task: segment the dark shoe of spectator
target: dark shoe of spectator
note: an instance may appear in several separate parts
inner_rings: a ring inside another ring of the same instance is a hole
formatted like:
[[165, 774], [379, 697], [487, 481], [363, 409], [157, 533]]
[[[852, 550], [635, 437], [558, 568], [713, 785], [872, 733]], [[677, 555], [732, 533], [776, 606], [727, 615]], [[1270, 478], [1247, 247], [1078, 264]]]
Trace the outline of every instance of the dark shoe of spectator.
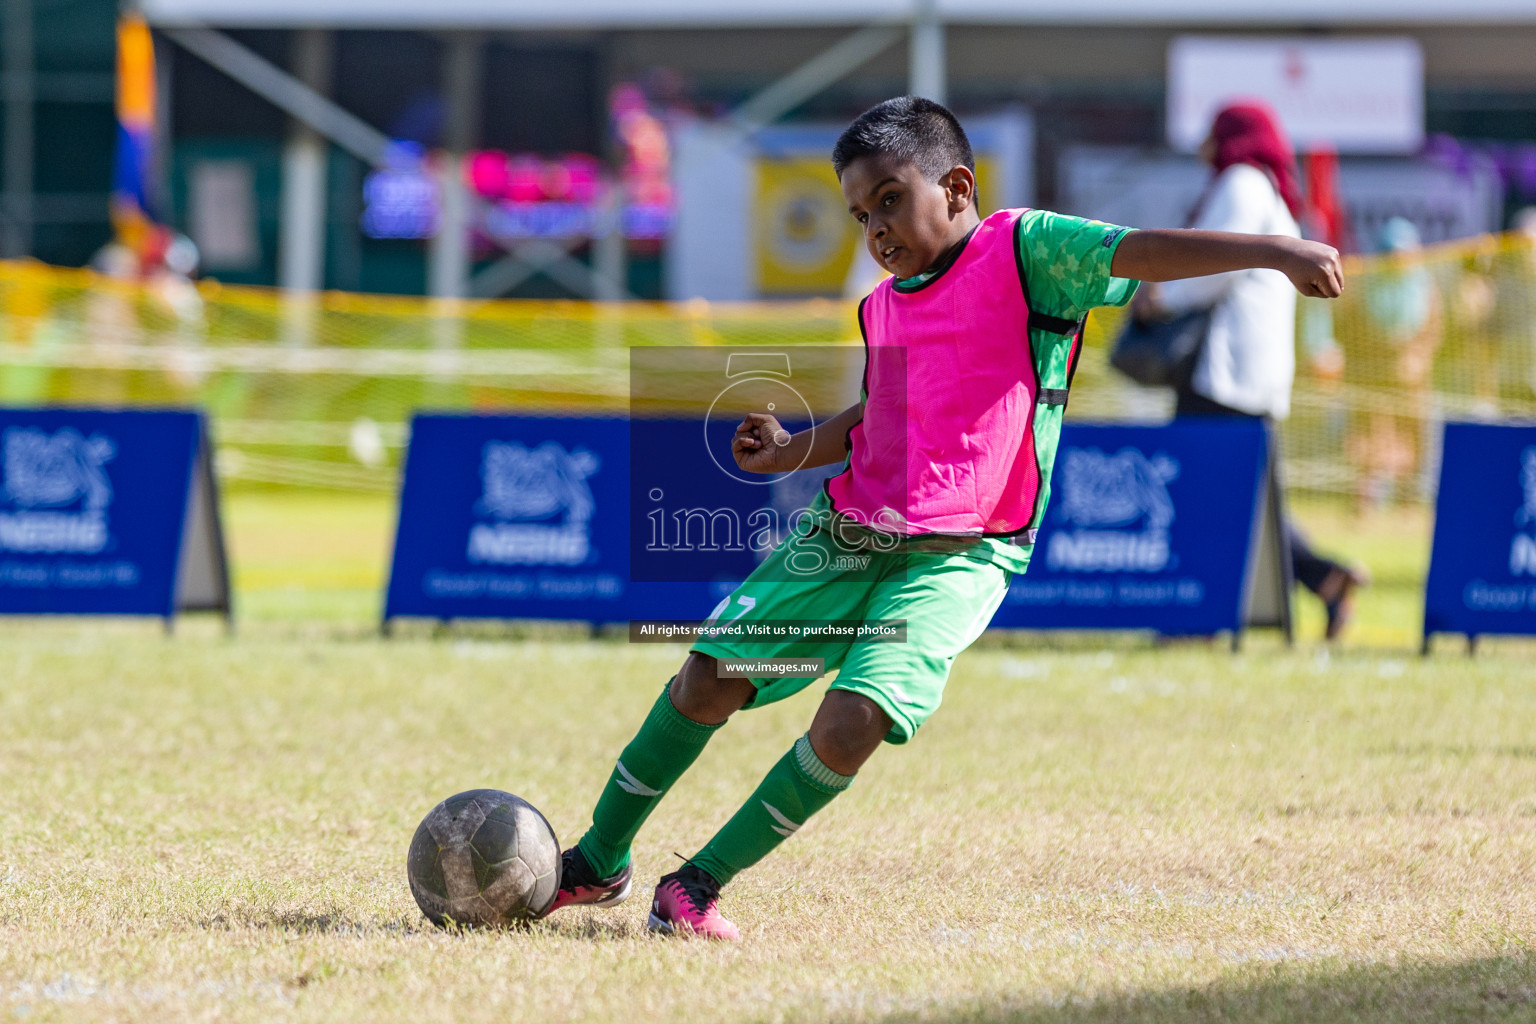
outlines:
[[1327, 619], [1324, 639], [1331, 642], [1338, 639], [1353, 618], [1355, 591], [1369, 585], [1371, 581], [1369, 572], [1364, 566], [1356, 564], [1352, 566], [1338, 566], [1332, 569], [1319, 588], [1318, 595], [1324, 604]]

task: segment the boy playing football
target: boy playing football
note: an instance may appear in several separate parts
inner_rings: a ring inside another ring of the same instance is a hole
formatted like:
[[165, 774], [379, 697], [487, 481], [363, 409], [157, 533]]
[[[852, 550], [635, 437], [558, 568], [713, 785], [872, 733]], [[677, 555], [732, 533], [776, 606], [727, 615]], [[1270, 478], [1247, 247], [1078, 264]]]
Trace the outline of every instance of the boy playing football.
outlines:
[[[815, 680], [721, 678], [717, 658], [815, 656], [839, 671], [811, 724], [731, 819], [683, 868], [659, 879], [648, 924], [655, 931], [735, 939], [740, 931], [718, 911], [720, 888], [772, 850], [842, 791], [881, 742], [905, 743], [938, 707], [951, 663], [985, 629], [1015, 574], [1026, 569], [1043, 511], [1083, 318], [1092, 307], [1128, 303], [1138, 284], [1260, 268], [1285, 274], [1302, 295], [1336, 297], [1343, 287], [1338, 252], [1326, 245], [1292, 238], [1178, 230], [1134, 230], [1043, 211], [1009, 210], [978, 216], [973, 155], [964, 131], [948, 109], [925, 99], [901, 96], [864, 112], [839, 136], [832, 157], [850, 213], [861, 224], [869, 255], [890, 274], [859, 307], [867, 358], [863, 401], [817, 427], [789, 436], [771, 414], [749, 413], [735, 433], [732, 452], [741, 468], [758, 474], [841, 463], [812, 506], [812, 514], [714, 611], [710, 622], [786, 620], [906, 620], [903, 643], [785, 642], [781, 647], [713, 637], [698, 641], [614, 766], [584, 837], [563, 856], [561, 889], [553, 907], [622, 903], [631, 886], [630, 844], [647, 816], [734, 711], [783, 699]], [[851, 549], [869, 558], [836, 560]]]

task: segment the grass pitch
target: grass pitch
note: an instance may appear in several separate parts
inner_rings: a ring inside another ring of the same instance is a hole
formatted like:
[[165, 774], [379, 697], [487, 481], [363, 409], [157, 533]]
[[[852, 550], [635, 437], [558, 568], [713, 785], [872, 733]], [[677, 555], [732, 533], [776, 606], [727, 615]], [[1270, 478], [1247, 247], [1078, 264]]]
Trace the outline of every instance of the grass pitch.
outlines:
[[534, 634], [376, 637], [372, 629], [391, 525], [385, 502], [234, 496], [229, 515], [243, 610], [237, 637], [194, 619], [168, 640], [153, 623], [7, 620], [0, 641], [0, 1020], [466, 1021], [693, 1020], [1369, 1021], [1536, 1020], [1536, 744], [1536, 647], [1503, 643], [1470, 661], [1449, 649], [1427, 662], [1414, 658], [1426, 523], [1409, 515], [1358, 526], [1321, 508], [1307, 511], [1319, 534], [1372, 563], [1377, 576], [1352, 647], [1325, 656], [1312, 642], [1319, 618], [1305, 607], [1303, 642], [1292, 652], [1259, 635], [1237, 657], [1203, 643], [1156, 648], [1135, 639], [990, 639], [958, 660], [944, 708], [908, 747], [879, 752], [847, 794], [727, 891], [725, 908], [744, 928], [735, 947], [654, 939], [643, 930], [648, 884], [707, 839], [808, 722], [821, 690], [735, 718], [654, 815], [638, 845], [637, 897], [615, 911], [567, 911], [525, 932], [451, 935], [425, 925], [405, 886], [403, 858], [414, 824], [443, 795], [485, 784], [519, 792], [544, 810], [567, 843], [575, 838], [616, 754], [681, 656], [682, 649]]

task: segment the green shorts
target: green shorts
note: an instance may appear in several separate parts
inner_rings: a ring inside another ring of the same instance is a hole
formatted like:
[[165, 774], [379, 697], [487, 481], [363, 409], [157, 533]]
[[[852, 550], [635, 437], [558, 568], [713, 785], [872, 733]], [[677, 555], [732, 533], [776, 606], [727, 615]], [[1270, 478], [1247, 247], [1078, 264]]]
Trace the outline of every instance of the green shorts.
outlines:
[[[954, 658], [980, 636], [1004, 598], [1014, 573], [952, 544], [941, 550], [850, 548], [846, 538], [835, 540], [827, 529], [814, 528], [793, 533], [712, 612], [709, 622], [742, 626], [788, 622], [906, 620], [905, 641], [867, 642], [849, 638], [817, 639], [712, 638], [695, 642], [691, 650], [717, 658], [821, 658], [827, 671], [839, 670], [831, 687], [859, 693], [874, 701], [894, 722], [886, 742], [904, 744], [939, 706]], [[786, 698], [812, 684], [817, 676], [753, 679], [757, 694], [746, 707], [758, 707]]]

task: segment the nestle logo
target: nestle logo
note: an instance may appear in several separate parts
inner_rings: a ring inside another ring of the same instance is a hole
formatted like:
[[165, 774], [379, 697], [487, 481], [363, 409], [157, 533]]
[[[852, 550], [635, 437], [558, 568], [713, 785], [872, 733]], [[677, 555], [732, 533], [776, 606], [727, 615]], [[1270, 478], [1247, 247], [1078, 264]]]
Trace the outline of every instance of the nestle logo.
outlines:
[[474, 564], [567, 566], [584, 564], [591, 557], [590, 522], [596, 508], [587, 479], [599, 469], [598, 457], [582, 448], [569, 451], [554, 441], [546, 441], [530, 449], [517, 441], [485, 443], [481, 467], [483, 492], [475, 511], [493, 521], [475, 523], [469, 533], [466, 558]]
[[1175, 518], [1175, 507], [1166, 485], [1179, 474], [1178, 462], [1160, 454], [1149, 460], [1141, 451], [1129, 447], [1111, 455], [1094, 448], [1068, 448], [1062, 453], [1060, 518], [1075, 528], [1051, 532], [1045, 553], [1047, 566], [1053, 570], [1085, 572], [1161, 572], [1172, 564], [1168, 530]]
[[[1515, 513], [1515, 524], [1528, 528], [1536, 527], [1536, 445], [1522, 451], [1520, 479], [1523, 495], [1523, 504]], [[1512, 537], [1509, 561], [1510, 573], [1514, 576], [1528, 575], [1536, 577], [1536, 534], [1517, 533]]]
[[15, 510], [0, 512], [0, 550], [30, 553], [100, 554], [110, 543], [107, 514], [114, 493], [103, 466], [116, 456], [117, 446], [110, 439], [95, 435], [88, 439], [70, 427], [52, 433], [34, 428], [9, 428], [3, 435], [3, 484], [0, 488], [0, 504], [9, 504]]

